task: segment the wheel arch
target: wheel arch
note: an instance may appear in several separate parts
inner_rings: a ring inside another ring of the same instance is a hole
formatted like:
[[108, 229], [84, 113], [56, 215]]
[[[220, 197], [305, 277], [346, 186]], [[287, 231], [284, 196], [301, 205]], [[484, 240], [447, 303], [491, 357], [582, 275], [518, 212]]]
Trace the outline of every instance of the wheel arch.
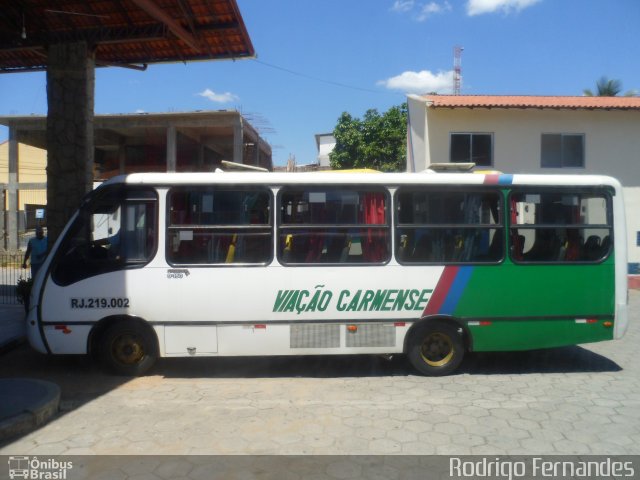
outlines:
[[412, 336], [417, 330], [428, 324], [435, 323], [445, 323], [454, 325], [462, 330], [463, 344], [466, 351], [473, 351], [473, 340], [471, 334], [467, 325], [459, 318], [447, 315], [430, 315], [423, 317], [412, 325], [407, 332], [404, 339], [403, 352], [407, 354]]

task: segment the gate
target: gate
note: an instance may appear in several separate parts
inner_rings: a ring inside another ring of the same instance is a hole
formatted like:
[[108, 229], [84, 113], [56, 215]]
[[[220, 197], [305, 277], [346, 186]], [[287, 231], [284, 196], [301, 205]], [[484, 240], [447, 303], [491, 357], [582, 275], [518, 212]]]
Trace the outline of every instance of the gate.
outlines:
[[21, 278], [26, 280], [30, 275], [30, 270], [21, 268], [23, 257], [22, 253], [14, 254], [0, 254], [0, 304], [19, 304], [16, 287], [18, 282]]
[[17, 250], [25, 250], [29, 238], [35, 235], [34, 229], [36, 225], [46, 225], [46, 204], [47, 200], [46, 183], [19, 183], [16, 191], [15, 198], [11, 202], [11, 193], [8, 185], [0, 182], [0, 251], [13, 253]]

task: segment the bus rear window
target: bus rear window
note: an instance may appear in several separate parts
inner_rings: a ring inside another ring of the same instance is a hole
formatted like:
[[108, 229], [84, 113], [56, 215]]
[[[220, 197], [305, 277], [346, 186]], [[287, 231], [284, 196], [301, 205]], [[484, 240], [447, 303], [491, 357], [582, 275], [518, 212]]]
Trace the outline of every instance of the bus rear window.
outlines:
[[537, 191], [515, 192], [511, 194], [509, 202], [510, 208], [510, 251], [513, 260], [517, 262], [597, 262], [607, 257], [611, 248], [612, 221], [610, 202], [607, 194], [598, 192], [572, 192], [564, 191]]

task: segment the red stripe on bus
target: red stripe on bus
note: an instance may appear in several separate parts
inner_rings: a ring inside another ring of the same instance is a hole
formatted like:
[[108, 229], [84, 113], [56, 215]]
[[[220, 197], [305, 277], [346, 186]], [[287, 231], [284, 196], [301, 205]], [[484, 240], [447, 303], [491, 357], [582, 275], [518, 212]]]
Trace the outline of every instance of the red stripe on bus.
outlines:
[[484, 180], [484, 184], [491, 185], [496, 185], [499, 183], [500, 175], [498, 174], [486, 174]]
[[428, 303], [422, 315], [430, 315], [439, 313], [442, 306], [445, 301], [458, 272], [459, 268], [458, 266], [447, 266], [439, 280], [433, 293], [430, 298]]

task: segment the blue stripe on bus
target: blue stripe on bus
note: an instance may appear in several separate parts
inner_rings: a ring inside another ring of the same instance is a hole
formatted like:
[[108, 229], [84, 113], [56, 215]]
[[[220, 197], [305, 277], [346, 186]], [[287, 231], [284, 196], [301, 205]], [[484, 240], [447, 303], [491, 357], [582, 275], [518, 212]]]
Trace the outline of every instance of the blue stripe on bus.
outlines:
[[441, 307], [439, 313], [449, 315], [453, 315], [463, 293], [471, 277], [474, 267], [472, 266], [461, 266], [458, 271], [449, 291], [446, 298]]

